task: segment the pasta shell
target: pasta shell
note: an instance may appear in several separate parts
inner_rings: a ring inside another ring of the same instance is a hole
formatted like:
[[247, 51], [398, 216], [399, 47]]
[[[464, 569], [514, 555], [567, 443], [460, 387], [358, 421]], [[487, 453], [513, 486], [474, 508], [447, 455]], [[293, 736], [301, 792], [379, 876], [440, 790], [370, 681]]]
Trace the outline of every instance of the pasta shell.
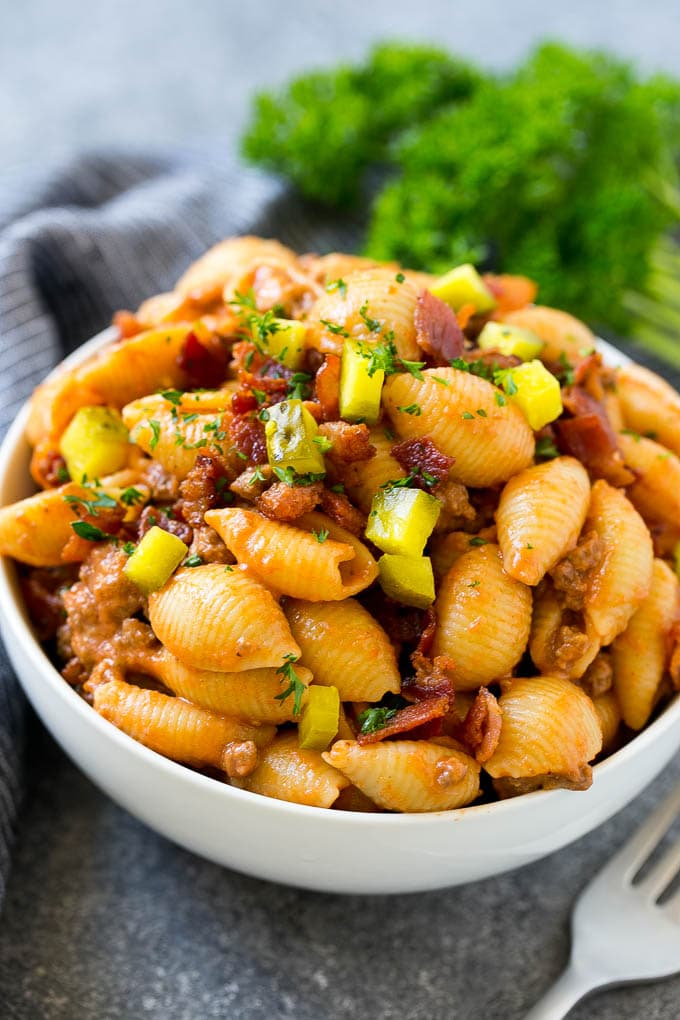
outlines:
[[528, 585], [536, 585], [551, 568], [569, 551], [575, 546], [588, 510], [590, 495], [590, 483], [588, 475], [580, 462], [570, 457], [560, 457], [526, 469], [508, 481], [503, 490], [496, 515], [498, 539], [503, 556], [503, 565], [508, 574]]
[[435, 610], [438, 623], [433, 644], [433, 655], [445, 655], [453, 659], [455, 665], [454, 680], [456, 688], [469, 690], [509, 674], [522, 656], [529, 637], [532, 601], [530, 589], [512, 578], [504, 571], [498, 545], [489, 544], [471, 549], [457, 559], [443, 580], [435, 604]]
[[603, 751], [609, 752], [615, 745], [622, 719], [621, 711], [616, 694], [612, 691], [608, 691], [592, 699], [601, 725], [603, 737]]
[[680, 617], [680, 584], [676, 575], [664, 561], [656, 559], [654, 563], [651, 591], [631, 618], [624, 632], [617, 637], [612, 646], [615, 690], [626, 725], [638, 731], [648, 722], [655, 704], [669, 655], [668, 635], [673, 625]]
[[628, 497], [644, 519], [654, 522], [661, 520], [673, 525], [680, 523], [680, 458], [665, 447], [650, 439], [622, 434], [619, 437], [619, 444], [625, 463], [636, 475], [636, 480], [627, 490]]
[[659, 442], [680, 456], [680, 395], [662, 378], [643, 366], [630, 364], [620, 369], [617, 376], [617, 392], [624, 418], [626, 427], [644, 436], [649, 433]]
[[326, 762], [318, 751], [299, 749], [297, 732], [280, 734], [263, 753], [258, 766], [253, 773], [242, 780], [232, 780], [232, 785], [268, 797], [310, 806], [328, 808], [333, 804], [341, 790], [348, 786], [349, 782], [342, 773]]
[[[395, 271], [382, 266], [349, 273], [344, 277], [346, 288], [323, 293], [310, 310], [309, 317], [311, 328], [307, 343], [324, 353], [341, 354], [344, 340], [342, 333], [335, 332], [323, 324], [329, 322], [354, 340], [374, 344], [384, 340], [385, 335], [392, 334], [399, 357], [409, 360], [420, 360], [422, 353], [416, 342], [414, 318], [419, 290], [407, 281], [397, 283]], [[371, 320], [380, 325], [374, 330], [369, 327]]]
[[602, 748], [602, 731], [598, 715], [592, 701], [579, 687], [559, 677], [542, 676], [530, 679], [517, 679], [510, 681], [499, 702], [503, 715], [502, 729], [498, 746], [485, 768], [493, 778], [531, 779], [541, 777], [563, 780], [567, 784], [582, 786], [589, 785], [591, 774], [589, 764]]
[[496, 400], [497, 388], [483, 378], [452, 368], [424, 370], [422, 381], [407, 373], [394, 375], [387, 380], [384, 390], [384, 404], [401, 439], [429, 437], [442, 452], [455, 459], [449, 477], [469, 486], [484, 487], [503, 482], [532, 463], [534, 452], [533, 434], [521, 411], [508, 400], [500, 406]]
[[368, 460], [341, 465], [341, 479], [351, 500], [367, 514], [370, 510], [373, 497], [386, 483], [405, 477], [406, 473], [397, 460], [392, 456], [391, 451], [394, 441], [382, 426], [377, 426], [370, 429], [370, 443], [376, 448], [376, 454]]
[[293, 639], [282, 611], [269, 591], [255, 580], [241, 571], [218, 564], [206, 564], [198, 567], [179, 569], [161, 590], [151, 595], [149, 601], [149, 618], [155, 634], [171, 653], [188, 666], [219, 671], [238, 671], [267, 667], [279, 667], [287, 656], [299, 657], [300, 651]]
[[[285, 688], [282, 675], [275, 668], [246, 669], [239, 672], [220, 672], [187, 666], [165, 649], [159, 653], [137, 663], [139, 670], [159, 680], [176, 695], [207, 709], [245, 719], [251, 722], [279, 725], [294, 720], [294, 698], [289, 696], [285, 701], [276, 700]], [[313, 680], [310, 670], [296, 664], [295, 672], [306, 687]]]
[[585, 529], [595, 529], [604, 542], [605, 550], [603, 560], [592, 576], [586, 593], [584, 610], [587, 627], [603, 646], [610, 644], [626, 627], [632, 615], [649, 593], [652, 579], [653, 551], [651, 536], [643, 520], [625, 495], [602, 480], [598, 480], [592, 488], [590, 505]]
[[175, 411], [174, 416], [172, 405], [160, 395], [154, 394], [132, 402], [122, 409], [123, 420], [130, 432], [130, 440], [155, 459], [168, 471], [183, 480], [194, 466], [199, 455], [210, 451], [224, 453], [226, 448], [214, 436], [224, 434], [231, 412], [204, 414], [192, 412], [188, 415]]
[[[333, 601], [343, 599], [366, 588], [376, 579], [378, 572], [377, 564], [364, 545], [350, 533], [323, 515], [315, 512], [299, 517], [295, 526], [270, 520], [253, 511], [234, 507], [206, 512], [205, 521], [215, 529], [236, 558], [269, 587], [282, 594], [311, 601]], [[311, 532], [319, 534], [323, 529], [330, 534], [322, 544]]]
[[301, 648], [301, 660], [313, 673], [315, 683], [338, 688], [341, 701], [378, 701], [387, 692], [398, 693], [401, 685], [395, 652], [387, 635], [370, 613], [354, 599], [349, 598], [342, 601], [330, 602], [315, 602], [291, 601], [284, 608], [294, 638]]
[[581, 678], [600, 650], [600, 643], [593, 633], [586, 633], [585, 624], [580, 614], [564, 612], [560, 604], [556, 592], [552, 584], [544, 582], [535, 592], [529, 647], [531, 657], [537, 669], [545, 674], [562, 676], [572, 681]]
[[323, 754], [324, 760], [337, 768], [363, 793], [379, 806], [391, 811], [406, 812], [445, 811], [465, 806], [475, 799], [479, 792], [479, 765], [469, 756], [457, 748], [423, 740], [416, 741], [404, 740], [385, 741], [363, 746], [356, 741], [342, 740], [335, 743], [329, 751]]
[[[66, 497], [71, 496], [92, 499], [92, 491], [74, 484], [69, 484], [56, 489], [46, 490], [13, 504], [0, 508], [0, 554], [10, 556], [23, 563], [42, 567], [59, 566], [65, 562], [64, 548], [75, 535], [71, 525], [79, 519]], [[79, 560], [85, 557], [79, 553], [75, 558]], [[75, 547], [80, 549], [80, 542]]]
[[213, 246], [200, 258], [194, 262], [180, 278], [175, 286], [175, 291], [181, 295], [190, 297], [194, 301], [204, 303], [219, 298], [225, 289], [229, 292], [224, 299], [231, 298], [241, 279], [260, 265], [297, 265], [297, 256], [293, 251], [276, 241], [251, 236], [229, 238]]
[[543, 361], [558, 362], [562, 356], [573, 362], [581, 359], [584, 350], [589, 350], [595, 348], [595, 336], [583, 322], [566, 312], [546, 306], [531, 305], [505, 314], [501, 321], [534, 332], [545, 344], [540, 356]]
[[194, 766], [212, 765], [217, 768], [223, 768], [225, 750], [231, 744], [249, 741], [263, 745], [270, 742], [275, 732], [274, 727], [253, 727], [240, 720], [217, 714], [162, 693], [137, 687], [115, 679], [94, 687], [94, 707], [99, 714], [134, 739], [169, 758]]

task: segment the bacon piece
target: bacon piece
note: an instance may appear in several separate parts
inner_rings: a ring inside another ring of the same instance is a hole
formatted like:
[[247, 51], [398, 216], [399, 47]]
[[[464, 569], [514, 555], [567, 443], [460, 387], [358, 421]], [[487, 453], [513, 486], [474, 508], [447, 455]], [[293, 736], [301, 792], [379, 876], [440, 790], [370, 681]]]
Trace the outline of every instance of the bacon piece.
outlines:
[[496, 749], [500, 738], [502, 723], [502, 711], [494, 695], [485, 687], [481, 687], [460, 728], [459, 739], [470, 751], [480, 764], [489, 760]]
[[465, 303], [456, 313], [456, 317], [461, 330], [465, 330], [468, 325], [475, 314], [476, 308], [474, 304], [470, 303]]
[[423, 611], [400, 604], [384, 596], [380, 590], [369, 589], [361, 595], [362, 602], [372, 615], [377, 620], [392, 642], [397, 645], [405, 644], [414, 644], [418, 642], [422, 634], [424, 616]]
[[343, 421], [332, 421], [323, 423], [319, 427], [319, 433], [333, 443], [332, 449], [328, 451], [327, 455], [330, 460], [342, 464], [346, 464], [369, 460], [377, 453], [376, 448], [370, 443], [370, 433], [368, 427], [364, 424], [350, 424]]
[[420, 638], [416, 650], [417, 653], [424, 659], [429, 656], [434, 639], [437, 623], [436, 613], [432, 605], [425, 610], [422, 621]]
[[[80, 519], [102, 531], [107, 536], [117, 536], [121, 530], [126, 512], [126, 508], [118, 505], [116, 507], [99, 509], [96, 515], [79, 512], [80, 508], [76, 506]], [[62, 558], [64, 562], [73, 562], [79, 559], [85, 559], [91, 554], [94, 542], [76, 535], [75, 530], [68, 540], [62, 551]]]
[[142, 480], [149, 486], [152, 500], [160, 502], [173, 502], [177, 498], [179, 486], [178, 479], [161, 465], [159, 461], [149, 460], [144, 462]]
[[267, 464], [267, 454], [265, 433], [263, 424], [258, 419], [248, 416], [238, 415], [229, 422], [229, 429], [230, 437], [235, 448], [245, 459], [257, 464]]
[[366, 526], [366, 518], [364, 514], [352, 505], [346, 495], [340, 493], [336, 493], [324, 488], [321, 495], [321, 507], [330, 519], [358, 537], [362, 536]]
[[318, 370], [315, 377], [315, 397], [321, 406], [323, 419], [327, 421], [333, 421], [339, 417], [339, 391], [341, 364], [341, 360], [337, 355], [329, 354], [324, 357], [324, 362]]
[[437, 720], [443, 719], [449, 709], [449, 700], [447, 695], [443, 694], [426, 699], [399, 709], [393, 717], [387, 721], [386, 725], [371, 733], [358, 733], [357, 740], [359, 744], [371, 744], [418, 728]]
[[463, 357], [467, 362], [482, 363], [492, 370], [505, 369], [516, 367], [522, 363], [521, 359], [513, 355], [505, 355], [493, 350], [482, 350], [475, 348], [464, 352]]
[[308, 486], [291, 486], [282, 482], [276, 482], [260, 495], [255, 501], [257, 509], [270, 519], [284, 521], [292, 521], [313, 510], [322, 498], [323, 490], [323, 484], [318, 482]]
[[419, 294], [414, 315], [414, 323], [416, 331], [416, 344], [438, 365], [447, 365], [450, 360], [461, 356], [464, 348], [464, 335], [455, 314], [449, 305], [433, 295], [430, 291], [424, 290]]
[[35, 448], [31, 457], [30, 470], [31, 476], [41, 488], [54, 488], [64, 483], [69, 478], [65, 461], [58, 448], [53, 446], [48, 441], [39, 443]]
[[120, 310], [114, 313], [112, 324], [118, 331], [118, 340], [128, 339], [142, 332], [144, 328], [143, 324], [139, 321], [133, 312], [126, 310]]
[[427, 699], [435, 696], [446, 695], [449, 701], [449, 710], [453, 705], [455, 694], [453, 683], [449, 674], [455, 670], [455, 665], [452, 659], [445, 655], [437, 656], [432, 660], [417, 650], [411, 655], [411, 661], [415, 670], [415, 675], [402, 683], [401, 695], [409, 701], [418, 701]]
[[562, 394], [563, 404], [572, 417], [562, 418], [554, 424], [559, 449], [581, 461], [591, 474], [598, 478], [603, 478], [616, 487], [631, 484], [635, 476], [625, 467], [615, 434], [603, 405], [582, 388], [578, 386], [569, 386]]
[[227, 350], [213, 343], [210, 347], [200, 341], [194, 332], [190, 331], [187, 335], [177, 359], [177, 363], [186, 377], [190, 388], [215, 388], [223, 381], [226, 375], [228, 355]]
[[497, 303], [492, 318], [499, 318], [510, 312], [524, 307], [534, 302], [538, 289], [537, 284], [529, 278], [519, 275], [484, 273], [483, 278], [484, 282], [492, 293]]
[[249, 371], [253, 371], [257, 372], [266, 360], [251, 341], [242, 340], [234, 344], [232, 348], [232, 358], [229, 368], [239, 377], [242, 372]]
[[163, 530], [175, 535], [188, 546], [192, 543], [193, 533], [191, 526], [184, 521], [174, 517], [170, 517], [166, 511], [152, 506], [146, 506], [137, 522], [137, 536], [140, 540], [152, 527], [157, 526]]
[[194, 528], [204, 526], [204, 514], [209, 510], [224, 505], [224, 494], [230, 497], [227, 487], [230, 477], [223, 462], [216, 456], [200, 454], [195, 463], [179, 487], [180, 498], [176, 506], [177, 513], [188, 524]]
[[427, 488], [428, 484], [423, 476], [428, 475], [436, 479], [436, 483], [429, 481], [429, 487], [445, 481], [453, 464], [455, 459], [444, 454], [440, 451], [429, 437], [424, 437], [404, 441], [393, 446], [391, 452], [394, 457], [407, 472], [417, 474], [413, 484], [422, 483], [420, 487]]

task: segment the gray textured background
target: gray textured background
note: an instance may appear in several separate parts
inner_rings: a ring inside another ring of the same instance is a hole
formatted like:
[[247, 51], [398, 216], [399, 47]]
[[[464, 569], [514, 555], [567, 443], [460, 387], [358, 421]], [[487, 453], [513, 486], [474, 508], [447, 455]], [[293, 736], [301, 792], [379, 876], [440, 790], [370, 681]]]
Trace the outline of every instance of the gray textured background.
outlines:
[[[74, 769], [36, 723], [32, 725], [29, 792], [20, 825], [14, 870], [0, 927], [0, 1015], [9, 1020], [102, 1020], [143, 1017], [188, 1020], [216, 1017], [249, 1020], [342, 1020], [358, 1015], [375, 1020], [517, 1020], [564, 964], [568, 950], [568, 917], [575, 894], [655, 800], [680, 774], [680, 762], [643, 798], [601, 829], [566, 850], [520, 872], [461, 889], [418, 896], [383, 898], [328, 897], [268, 885], [213, 867], [169, 844], [113, 805]], [[675, 0], [554, 4], [517, 0], [421, 0], [409, 6], [390, 0], [196, 2], [44, 0], [0, 1], [0, 163], [26, 161], [44, 169], [66, 152], [105, 143], [177, 143], [215, 139], [228, 150], [247, 114], [247, 97], [253, 88], [282, 81], [295, 70], [361, 54], [371, 40], [391, 35], [437, 40], [492, 66], [509, 66], [535, 39], [548, 35], [581, 44], [607, 46], [636, 59], [646, 69], [680, 70], [680, 7]], [[574, 1010], [574, 1020], [675, 1020], [680, 1014], [680, 979], [656, 985], [609, 992]]]

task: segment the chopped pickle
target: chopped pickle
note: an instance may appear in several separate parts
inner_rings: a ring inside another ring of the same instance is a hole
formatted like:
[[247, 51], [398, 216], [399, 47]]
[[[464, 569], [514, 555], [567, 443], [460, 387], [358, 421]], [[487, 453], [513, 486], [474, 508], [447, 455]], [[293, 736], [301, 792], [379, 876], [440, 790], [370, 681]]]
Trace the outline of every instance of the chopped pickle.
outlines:
[[680, 579], [680, 540], [675, 546], [673, 551], [676, 573]]
[[478, 338], [478, 345], [481, 350], [497, 350], [503, 355], [519, 357], [524, 362], [538, 357], [545, 344], [536, 334], [529, 330], [492, 321], [488, 321], [484, 326]]
[[370, 359], [364, 356], [358, 344], [350, 340], [346, 340], [343, 348], [341, 370], [339, 401], [340, 417], [348, 421], [362, 421], [369, 425], [376, 424], [379, 418], [382, 389], [386, 373], [381, 369], [377, 369], [369, 376]]
[[268, 462], [271, 466], [284, 469], [291, 468], [298, 474], [323, 474], [326, 470], [322, 451], [314, 439], [318, 432], [316, 421], [300, 399], [290, 399], [268, 407], [269, 418], [265, 426]]
[[504, 374], [502, 384], [507, 395], [521, 410], [531, 428], [535, 431], [558, 418], [563, 410], [559, 380], [551, 374], [539, 360], [532, 360], [509, 370]]
[[436, 280], [429, 288], [431, 293], [447, 303], [456, 311], [466, 304], [473, 304], [477, 313], [489, 311], [495, 308], [496, 304], [495, 298], [472, 264], [466, 263], [455, 268]]
[[311, 684], [307, 689], [307, 694], [299, 723], [299, 745], [301, 749], [325, 750], [338, 731], [340, 714], [340, 702], [338, 689], [333, 686], [324, 686]]
[[266, 340], [266, 349], [269, 354], [287, 367], [296, 370], [302, 367], [305, 351], [305, 339], [307, 331], [306, 323], [294, 320], [289, 320], [281, 318], [276, 318], [272, 321], [276, 326], [276, 331], [268, 333]]
[[189, 551], [185, 543], [176, 536], [154, 525], [143, 537], [123, 568], [125, 574], [144, 594], [148, 595], [162, 587], [182, 561]]
[[117, 411], [106, 406], [85, 406], [77, 411], [61, 438], [60, 449], [71, 479], [76, 482], [104, 477], [121, 469], [127, 464], [130, 449], [128, 431]]
[[442, 505], [440, 501], [422, 490], [399, 487], [394, 487], [378, 491], [373, 499], [366, 530], [366, 537], [385, 552], [402, 556], [417, 557], [422, 555], [425, 545], [438, 519]]
[[380, 585], [387, 596], [403, 604], [420, 608], [428, 608], [435, 600], [434, 578], [430, 557], [418, 557], [384, 554], [378, 561]]

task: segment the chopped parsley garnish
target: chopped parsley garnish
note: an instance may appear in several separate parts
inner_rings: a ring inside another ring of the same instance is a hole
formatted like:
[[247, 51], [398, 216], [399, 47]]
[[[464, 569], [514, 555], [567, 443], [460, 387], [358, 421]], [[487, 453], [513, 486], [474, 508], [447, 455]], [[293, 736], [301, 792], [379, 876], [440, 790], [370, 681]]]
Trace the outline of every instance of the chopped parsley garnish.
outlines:
[[343, 483], [338, 483], [330, 487], [330, 491], [336, 493], [340, 494], [344, 494], [345, 490], [345, 487]]
[[366, 709], [360, 713], [357, 720], [360, 726], [360, 734], [371, 734], [385, 727], [388, 721], [394, 717], [397, 713], [397, 709], [379, 706]]
[[296, 716], [300, 713], [302, 700], [306, 687], [298, 675], [294, 668], [294, 663], [297, 662], [297, 657], [291, 653], [284, 657], [283, 664], [276, 670], [277, 674], [281, 676], [281, 682], [287, 682], [288, 686], [281, 694], [275, 696], [276, 701], [285, 702], [290, 695], [294, 695], [293, 715]]
[[71, 523], [72, 530], [80, 537], [89, 541], [95, 542], [108, 540], [115, 537], [107, 533], [85, 521], [77, 521]]
[[197, 412], [188, 413], [182, 414], [182, 421], [186, 424], [196, 420], [199, 416]]
[[82, 505], [88, 514], [95, 517], [98, 516], [98, 509], [109, 509], [117, 507], [117, 501], [104, 492], [95, 492], [95, 498], [89, 500], [76, 495], [64, 495], [64, 501], [72, 505]]
[[487, 412], [483, 408], [479, 408], [476, 410], [476, 414], [481, 417], [487, 417]]
[[419, 404], [413, 403], [407, 406], [401, 406], [397, 405], [397, 410], [404, 413], [408, 414], [412, 416], [419, 416], [422, 414], [422, 410]]
[[642, 438], [640, 434], [634, 430], [630, 429], [622, 429], [621, 431], [622, 433], [631, 437], [638, 443]]
[[559, 452], [553, 440], [550, 436], [542, 436], [537, 439], [535, 447], [535, 456], [547, 459], [551, 459], [559, 456]]
[[324, 319], [319, 320], [325, 328], [332, 334], [348, 338], [350, 334], [343, 326]]
[[70, 480], [70, 476], [68, 471], [64, 465], [60, 465], [57, 471], [57, 480], [61, 483], [65, 483]]
[[133, 506], [144, 501], [145, 497], [144, 494], [134, 487], [130, 486], [122, 491], [119, 498], [121, 503], [127, 506]]
[[264, 482], [267, 480], [265, 475], [262, 470], [258, 465], [254, 470], [252, 476], [249, 481], [249, 486], [254, 486], [258, 482]]
[[462, 358], [450, 359], [449, 365], [454, 368], [485, 379], [488, 381], [494, 381], [494, 367], [488, 365], [481, 360], [469, 362]]
[[150, 419], [148, 424], [152, 434], [152, 438], [149, 444], [150, 450], [155, 450], [160, 438], [160, 431], [161, 427], [159, 422], [154, 419]]
[[512, 373], [512, 369], [497, 369], [493, 371], [493, 381], [498, 386], [502, 386], [508, 396], [514, 396], [517, 392], [517, 387]]
[[471, 412], [467, 411], [463, 413], [461, 417], [466, 420], [473, 420], [474, 416]]
[[134, 543], [130, 541], [123, 542], [122, 548], [126, 555], [131, 556], [135, 551], [136, 547]]
[[469, 546], [479, 547], [488, 544], [488, 540], [485, 539], [479, 536], [475, 536], [469, 540]]
[[494, 395], [495, 401], [498, 406], [501, 407], [505, 406], [507, 402], [503, 393], [497, 390]]
[[259, 405], [263, 404], [267, 399], [267, 393], [254, 387], [251, 387], [251, 391], [256, 400]]
[[326, 472], [318, 473], [314, 473], [298, 474], [291, 465], [284, 469], [279, 467], [273, 467], [273, 472], [279, 480], [290, 486], [309, 486], [324, 479]]
[[310, 385], [314, 377], [307, 372], [295, 372], [288, 381], [286, 399], [294, 399], [303, 400], [308, 398], [310, 394]]
[[198, 555], [191, 555], [185, 560], [183, 565], [187, 567], [196, 567], [203, 564], [203, 559]]
[[382, 325], [380, 321], [372, 318], [368, 314], [368, 303], [366, 300], [359, 310], [359, 314], [370, 332], [380, 332], [382, 329]]
[[333, 445], [332, 441], [325, 436], [321, 435], [317, 435], [313, 437], [313, 442], [321, 449], [322, 453], [326, 453], [332, 449]]
[[481, 583], [479, 579], [476, 579], [468, 584], [468, 587], [472, 588], [476, 588], [480, 586], [480, 582]]
[[224, 571], [226, 573], [230, 573], [234, 571], [234, 567], [230, 565], [226, 565], [228, 566], [225, 566]]
[[574, 370], [571, 364], [570, 364], [564, 351], [561, 351], [558, 359], [560, 368], [556, 374], [562, 386], [571, 386], [574, 382]]
[[343, 299], [346, 297], [348, 284], [341, 278], [326, 282], [325, 290], [330, 293], [337, 291]]
[[251, 288], [246, 294], [236, 291], [233, 299], [228, 303], [236, 308], [243, 328], [247, 330], [253, 342], [261, 354], [268, 354], [267, 346], [269, 337], [280, 331], [280, 325], [273, 309], [261, 314], [257, 309], [254, 292]]
[[328, 529], [322, 528], [318, 532], [314, 529], [312, 529], [312, 534], [319, 544], [324, 543], [328, 537], [330, 533]]
[[183, 396], [183, 392], [175, 389], [168, 389], [160, 391], [161, 396], [175, 407], [180, 404]]
[[449, 381], [441, 377], [437, 376], [432, 376], [432, 380], [443, 386], [447, 387], [451, 386], [450, 385]]
[[532, 544], [527, 542], [526, 545], [526, 549], [529, 550], [533, 550], [534, 548], [534, 546]]
[[406, 280], [405, 276], [403, 272], [398, 272], [395, 277], [396, 282], [401, 284]]

